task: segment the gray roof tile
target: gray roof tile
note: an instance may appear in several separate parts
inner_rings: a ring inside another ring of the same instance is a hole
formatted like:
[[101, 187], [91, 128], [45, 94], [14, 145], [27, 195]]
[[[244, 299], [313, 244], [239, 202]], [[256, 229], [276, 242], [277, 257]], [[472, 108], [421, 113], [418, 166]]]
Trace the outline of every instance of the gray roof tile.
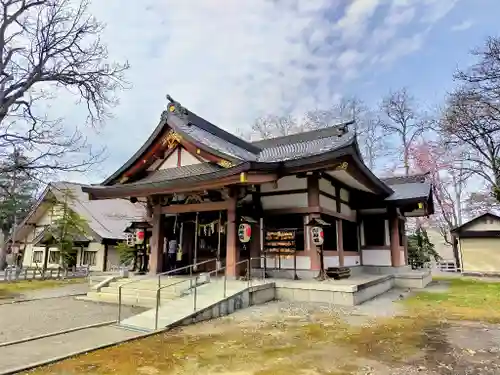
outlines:
[[255, 161], [257, 157], [255, 154], [214, 134], [195, 125], [190, 125], [181, 120], [172, 117], [172, 121], [176, 128], [181, 132], [189, 136], [199, 143], [236, 159], [239, 159], [243, 161]]
[[279, 142], [273, 147], [268, 147], [263, 149], [258, 158], [258, 161], [263, 162], [277, 162], [289, 160], [298, 159], [325, 153], [350, 145], [355, 141], [355, 137], [353, 133], [348, 132], [340, 137], [336, 135], [323, 138], [315, 138], [293, 143], [287, 143]]
[[89, 200], [88, 195], [82, 191], [82, 187], [87, 185], [67, 182], [57, 182], [51, 184], [53, 188], [51, 190], [58, 200], [62, 200], [64, 195], [64, 190], [69, 189], [73, 194], [75, 199], [70, 204], [71, 208], [78, 214], [87, 220], [89, 227], [98, 235], [102, 238], [117, 239], [124, 239], [124, 229], [129, 226], [132, 221], [137, 221], [144, 220], [146, 216], [146, 208], [139, 203], [134, 204], [125, 199], [114, 199], [95, 201]]
[[395, 192], [390, 196], [386, 200], [390, 201], [401, 200], [416, 198], [427, 198], [431, 191], [431, 183], [426, 181], [424, 182], [420, 182], [400, 183], [393, 185], [388, 185]]
[[136, 184], [141, 183], [152, 183], [178, 179], [189, 177], [202, 175], [211, 173], [216, 172], [222, 169], [222, 168], [212, 163], [205, 162], [207, 163], [202, 163], [183, 166], [178, 167], [159, 170], [152, 172], [146, 177], [136, 182]]

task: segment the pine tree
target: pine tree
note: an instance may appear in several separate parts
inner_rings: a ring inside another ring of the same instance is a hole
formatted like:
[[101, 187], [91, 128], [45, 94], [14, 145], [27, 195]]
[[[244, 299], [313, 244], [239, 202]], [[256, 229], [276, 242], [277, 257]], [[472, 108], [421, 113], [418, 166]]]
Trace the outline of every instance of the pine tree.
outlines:
[[429, 239], [426, 230], [421, 227], [417, 227], [416, 231], [408, 236], [408, 259], [410, 264], [414, 269], [419, 268], [423, 268], [424, 265], [429, 262], [433, 259], [437, 261], [441, 259], [441, 257], [435, 249], [434, 245]]
[[[76, 261], [76, 253], [74, 250], [74, 243], [76, 238], [81, 237], [87, 237], [88, 229], [87, 221], [79, 215], [71, 208], [75, 198], [73, 192], [69, 189], [65, 189], [60, 191], [62, 199], [53, 203], [52, 209], [55, 217], [57, 217], [50, 226], [50, 233], [52, 237], [54, 246], [59, 250], [61, 265], [65, 269]], [[47, 266], [44, 263], [44, 268]]]
[[[4, 241], [7, 241], [19, 223], [28, 213], [35, 201], [39, 185], [37, 179], [28, 172], [25, 167], [30, 161], [21, 151], [15, 150], [4, 160], [0, 162], [0, 170], [7, 170], [10, 172], [0, 173], [0, 226]], [[7, 244], [0, 243], [0, 270], [4, 269], [6, 264]]]

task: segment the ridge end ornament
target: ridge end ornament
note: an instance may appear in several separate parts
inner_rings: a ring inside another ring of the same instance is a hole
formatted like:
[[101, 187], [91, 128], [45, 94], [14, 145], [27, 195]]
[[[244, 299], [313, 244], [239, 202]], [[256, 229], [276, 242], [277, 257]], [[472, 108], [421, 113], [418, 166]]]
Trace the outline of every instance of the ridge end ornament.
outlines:
[[167, 94], [166, 97], [169, 102], [168, 106], [167, 107], [167, 116], [171, 114], [173, 114], [186, 121], [188, 120], [188, 113], [187, 109], [183, 107], [180, 103], [174, 100], [171, 96]]

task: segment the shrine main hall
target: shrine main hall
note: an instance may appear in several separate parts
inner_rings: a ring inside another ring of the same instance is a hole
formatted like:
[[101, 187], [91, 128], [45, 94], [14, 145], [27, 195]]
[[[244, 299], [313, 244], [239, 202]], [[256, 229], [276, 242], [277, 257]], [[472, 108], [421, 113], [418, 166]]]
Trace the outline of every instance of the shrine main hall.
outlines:
[[[190, 111], [169, 97], [170, 101], [156, 128], [139, 150], [120, 168], [101, 184], [82, 188], [92, 200], [123, 198], [147, 207], [146, 227], [149, 259], [148, 273], [161, 273], [169, 269], [215, 259], [224, 265], [227, 276], [238, 276], [244, 272], [241, 260], [251, 259], [252, 268], [265, 268], [275, 276], [297, 274], [303, 279], [317, 276], [323, 257], [324, 267], [372, 268], [381, 273], [390, 273], [407, 268], [408, 258], [405, 228], [407, 218], [433, 214], [432, 186], [424, 174], [405, 177], [378, 178], [363, 162], [352, 122], [293, 135], [250, 142], [233, 135]], [[324, 241], [320, 247], [313, 242], [309, 225], [312, 221], [322, 223]], [[242, 223], [248, 229], [247, 237], [243, 242], [237, 233]]]

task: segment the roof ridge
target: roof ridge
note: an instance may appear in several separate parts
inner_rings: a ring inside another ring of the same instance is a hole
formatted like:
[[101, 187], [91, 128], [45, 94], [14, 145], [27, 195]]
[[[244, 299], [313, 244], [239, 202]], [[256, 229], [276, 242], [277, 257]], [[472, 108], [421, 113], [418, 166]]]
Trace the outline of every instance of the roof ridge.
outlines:
[[289, 143], [301, 143], [310, 141], [316, 139], [322, 139], [338, 135], [339, 137], [349, 133], [348, 126], [355, 122], [351, 120], [346, 122], [323, 128], [314, 129], [304, 132], [291, 134], [283, 136], [268, 138], [253, 142], [250, 144], [263, 148], [272, 147]]

